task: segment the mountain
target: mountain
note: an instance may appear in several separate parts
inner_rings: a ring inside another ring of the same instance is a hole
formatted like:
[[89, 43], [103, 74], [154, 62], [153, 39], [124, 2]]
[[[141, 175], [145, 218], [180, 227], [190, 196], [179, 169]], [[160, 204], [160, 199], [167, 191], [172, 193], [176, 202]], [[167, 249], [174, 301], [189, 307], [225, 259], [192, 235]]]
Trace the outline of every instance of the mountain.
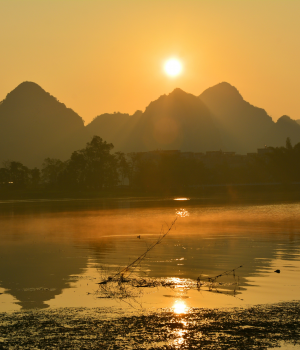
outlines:
[[88, 139], [82, 118], [71, 109], [67, 107], [36, 84], [32, 82], [23, 82], [7, 95], [0, 105], [0, 161], [7, 160], [12, 160], [19, 161], [30, 167], [36, 166], [40, 167], [44, 159], [48, 157], [67, 159], [75, 149], [83, 147]]
[[277, 145], [280, 146], [285, 146], [287, 136], [291, 139], [293, 145], [294, 145], [299, 142], [300, 142], [300, 125], [297, 121], [292, 119], [288, 116], [284, 115], [277, 120], [276, 125], [276, 137]]
[[273, 135], [275, 131], [275, 124], [272, 119], [263, 109], [252, 106], [250, 103], [246, 102], [236, 88], [227, 83], [223, 82], [204, 91], [199, 98], [207, 107], [211, 112], [214, 120], [220, 132], [225, 151], [235, 151], [240, 153], [255, 152], [258, 147], [262, 147], [266, 144], [273, 145]]
[[128, 152], [133, 150], [130, 145], [131, 142], [133, 142], [132, 137], [132, 133], [134, 128], [138, 123], [143, 114], [142, 111], [137, 110], [133, 115], [125, 114], [119, 112], [111, 114], [107, 113], [97, 116], [91, 123], [86, 126], [86, 130], [88, 131], [90, 136], [97, 135], [101, 136], [105, 141], [114, 143], [115, 150], [120, 150]]
[[98, 134], [105, 139], [115, 145], [117, 150], [121, 150], [125, 152], [140, 151], [148, 151], [158, 149], [178, 149], [184, 151], [204, 151], [214, 149], [218, 149], [222, 146], [218, 130], [214, 124], [210, 113], [206, 106], [196, 96], [186, 93], [180, 89], [176, 89], [168, 95], [163, 95], [149, 104], [144, 113], [138, 112], [131, 116], [122, 113], [100, 115], [91, 122], [87, 127], [91, 134]]
[[30, 167], [40, 167], [45, 157], [56, 158], [64, 160], [68, 159], [73, 151], [83, 148], [93, 135], [97, 135], [114, 144], [115, 151], [132, 152], [149, 151], [159, 149], [201, 152], [212, 150], [234, 151], [238, 153], [256, 152], [257, 148], [268, 146], [284, 146], [287, 137], [291, 138], [292, 144], [300, 143], [300, 123], [287, 116], [283, 116], [275, 123], [265, 110], [254, 106], [244, 100], [236, 88], [225, 82], [216, 85], [207, 89], [198, 97], [183, 91], [177, 88], [169, 94], [160, 96], [157, 100], [151, 102], [144, 111], [137, 111], [132, 115], [119, 113], [99, 115], [89, 124], [85, 127], [82, 118], [71, 109], [67, 107], [36, 84], [32, 82], [24, 82], [12, 90], [0, 104], [0, 164], [5, 160], [19, 161]]
[[204, 151], [212, 149], [218, 149], [222, 146], [218, 131], [206, 106], [195, 96], [185, 92], [178, 88], [168, 95], [160, 96], [157, 100], [150, 103], [141, 117], [138, 125], [136, 125], [135, 132], [136, 143], [135, 148], [139, 147], [142, 151], [157, 149], [178, 149], [184, 151]]
[[235, 151], [239, 153], [256, 152], [257, 148], [264, 147], [264, 145], [273, 146], [284, 146], [287, 137], [290, 137], [294, 144], [300, 142], [300, 125], [285, 115], [275, 123], [265, 110], [254, 106], [245, 101], [237, 89], [228, 83], [223, 82], [205, 90], [199, 97], [199, 98], [206, 106], [211, 113], [213, 119], [220, 132], [223, 145], [223, 150], [230, 151]]

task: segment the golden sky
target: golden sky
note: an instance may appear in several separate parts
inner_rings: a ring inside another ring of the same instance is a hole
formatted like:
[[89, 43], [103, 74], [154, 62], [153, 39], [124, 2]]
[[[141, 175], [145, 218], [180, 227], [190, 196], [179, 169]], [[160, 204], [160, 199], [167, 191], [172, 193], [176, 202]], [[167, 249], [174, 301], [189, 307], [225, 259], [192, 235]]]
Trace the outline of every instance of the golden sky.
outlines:
[[[296, 0], [0, 0], [0, 100], [4, 99], [7, 93], [24, 81], [34, 81], [78, 113], [88, 123], [98, 114], [117, 111], [131, 113], [138, 109], [144, 110], [150, 102], [178, 87], [197, 96], [205, 89], [225, 80], [238, 88], [244, 99], [255, 105], [263, 108], [276, 120], [285, 113], [294, 119], [300, 119], [300, 46], [299, 42], [300, 26], [300, 1]], [[166, 77], [162, 64], [170, 57], [176, 57], [183, 62], [183, 73], [175, 78]]]

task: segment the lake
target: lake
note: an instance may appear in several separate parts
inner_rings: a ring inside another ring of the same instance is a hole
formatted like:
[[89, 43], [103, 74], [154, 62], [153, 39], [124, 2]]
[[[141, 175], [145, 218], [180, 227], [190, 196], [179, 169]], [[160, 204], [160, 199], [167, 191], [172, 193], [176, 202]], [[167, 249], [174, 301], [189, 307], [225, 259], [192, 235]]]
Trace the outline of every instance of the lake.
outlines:
[[[125, 199], [1, 201], [0, 206], [0, 313], [29, 309], [38, 309], [66, 307], [109, 307], [127, 310], [144, 309], [171, 308], [180, 313], [184, 308], [245, 307], [253, 305], [298, 300], [300, 283], [300, 203], [291, 203], [231, 205], [208, 203], [196, 198], [133, 198]], [[175, 224], [161, 242], [152, 249], [133, 273], [136, 278], [172, 282], [172, 286], [131, 289], [132, 297], [122, 298], [112, 294], [106, 299], [100, 289], [98, 283], [115, 274], [142, 254], [166, 232], [176, 218]], [[237, 268], [235, 274], [218, 278], [212, 289], [206, 279]], [[197, 288], [197, 277], [204, 283]]]

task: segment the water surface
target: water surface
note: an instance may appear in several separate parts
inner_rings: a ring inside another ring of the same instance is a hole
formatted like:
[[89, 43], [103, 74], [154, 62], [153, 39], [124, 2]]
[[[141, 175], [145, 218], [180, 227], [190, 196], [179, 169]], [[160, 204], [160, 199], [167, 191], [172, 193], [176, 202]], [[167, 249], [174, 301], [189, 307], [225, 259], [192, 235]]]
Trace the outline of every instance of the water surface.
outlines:
[[[196, 199], [181, 198], [177, 200], [171, 199], [151, 199], [127, 199], [113, 200], [5, 201], [1, 202], [0, 228], [0, 312], [36, 308], [117, 306], [122, 307], [129, 303], [135, 307], [155, 308], [160, 307], [172, 307], [179, 312], [189, 307], [218, 307], [245, 306], [298, 299], [300, 263], [300, 203], [253, 205], [206, 205]], [[120, 300], [99, 298], [97, 281], [127, 265], [146, 250], [177, 217], [176, 224], [162, 242], [152, 250], [137, 271], [137, 275], [154, 278], [173, 279], [178, 285], [174, 288], [146, 288], [133, 300]], [[215, 276], [226, 270], [230, 270], [242, 265], [235, 275], [218, 280], [224, 285], [210, 293], [206, 288], [184, 288], [189, 282], [194, 283], [200, 275], [202, 279]], [[281, 273], [274, 273], [278, 268]]]

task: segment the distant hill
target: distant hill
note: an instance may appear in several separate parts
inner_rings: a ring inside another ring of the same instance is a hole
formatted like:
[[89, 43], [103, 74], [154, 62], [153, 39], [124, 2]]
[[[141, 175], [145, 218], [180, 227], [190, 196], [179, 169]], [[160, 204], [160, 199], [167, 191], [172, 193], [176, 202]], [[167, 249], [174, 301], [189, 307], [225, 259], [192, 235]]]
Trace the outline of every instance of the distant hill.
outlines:
[[224, 150], [229, 151], [235, 151], [239, 153], [255, 152], [260, 147], [264, 147], [264, 145], [273, 146], [284, 146], [287, 137], [291, 138], [293, 144], [300, 142], [300, 126], [293, 120], [286, 116], [282, 117], [275, 123], [265, 110], [254, 106], [244, 100], [236, 88], [225, 82], [223, 82], [204, 91], [199, 98], [207, 107], [211, 113], [214, 121], [220, 132], [223, 144]]
[[221, 83], [206, 90], [198, 97], [177, 89], [167, 95], [163, 95], [148, 105], [144, 112], [138, 111], [132, 115], [119, 113], [100, 115], [85, 127], [82, 118], [72, 110], [45, 91], [38, 85], [32, 82], [24, 82], [14, 89], [0, 104], [0, 163], [7, 159], [18, 161], [30, 167], [36, 166], [40, 167], [46, 157], [58, 158], [64, 160], [68, 159], [73, 151], [83, 148], [93, 135], [101, 136], [105, 141], [113, 143], [116, 151], [131, 152], [146, 151], [160, 149], [202, 152], [214, 150], [234, 151], [238, 153], [256, 152], [257, 148], [268, 146], [284, 146], [287, 137], [291, 138], [292, 144], [300, 143], [300, 120], [296, 121], [287, 116], [283, 116], [275, 123], [265, 110], [254, 106], [244, 100], [236, 88], [227, 83]]
[[300, 124], [287, 116], [283, 116], [275, 123], [264, 109], [256, 107], [245, 101], [237, 89], [228, 83], [223, 82], [205, 90], [198, 98], [179, 89], [175, 89], [170, 95], [164, 95], [149, 104], [144, 113], [139, 111], [132, 116], [120, 113], [110, 114], [104, 114], [97, 117], [86, 127], [91, 135], [96, 134], [113, 143], [117, 149], [125, 152], [154, 150], [155, 149], [179, 149], [183, 151], [201, 152], [211, 150], [233, 151], [244, 154], [250, 152], [256, 152], [259, 147], [270, 146], [285, 146], [286, 137], [290, 137], [293, 144], [300, 142]]
[[47, 157], [53, 157], [63, 159], [67, 159], [75, 149], [83, 147], [88, 138], [82, 118], [72, 110], [45, 91], [38, 85], [32, 82], [23, 82], [7, 95], [0, 105], [0, 161], [9, 159], [21, 162], [30, 167], [37, 166], [41, 166], [43, 160]]
[[286, 142], [286, 137], [290, 137], [291, 140], [293, 145], [294, 145], [299, 142], [300, 142], [300, 127], [299, 123], [295, 120], [292, 119], [288, 116], [284, 115], [277, 120], [276, 125], [276, 141], [273, 143], [277, 146], [284, 146]]
[[149, 104], [144, 113], [139, 111], [132, 115], [118, 113], [101, 115], [94, 119], [87, 127], [91, 134], [97, 134], [115, 145], [117, 149], [125, 152], [140, 151], [146, 151], [158, 149], [179, 149], [185, 151], [204, 151], [212, 149], [219, 149], [222, 145], [220, 140], [219, 133], [212, 120], [210, 112], [207, 108], [196, 96], [187, 93], [179, 89], [176, 89], [168, 95], [164, 95]]
[[97, 116], [91, 123], [86, 126], [86, 130], [88, 131], [90, 136], [97, 135], [101, 136], [105, 141], [114, 143], [115, 150], [120, 150], [128, 152], [133, 150], [131, 145], [134, 140], [132, 138], [132, 134], [135, 127], [138, 123], [143, 113], [138, 110], [133, 115], [125, 114], [119, 112], [111, 114], [107, 113]]
[[177, 88], [171, 94], [161, 96], [155, 101], [151, 102], [144, 112], [135, 128], [132, 136], [137, 142], [132, 146], [143, 151], [157, 149], [178, 149], [184, 151], [204, 151], [214, 149], [218, 149], [222, 146], [218, 130], [215, 125], [212, 119], [211, 114], [205, 105], [195, 96], [185, 92]]

